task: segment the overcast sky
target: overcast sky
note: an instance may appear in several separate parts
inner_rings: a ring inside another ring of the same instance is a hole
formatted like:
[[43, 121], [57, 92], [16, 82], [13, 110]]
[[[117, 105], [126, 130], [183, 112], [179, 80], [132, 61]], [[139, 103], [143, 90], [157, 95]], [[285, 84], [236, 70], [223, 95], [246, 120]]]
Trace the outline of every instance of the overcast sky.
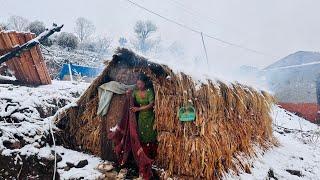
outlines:
[[[261, 68], [289, 54], [300, 50], [313, 51], [319, 51], [320, 43], [320, 1], [318, 0], [132, 0], [162, 15], [198, 30], [219, 38], [228, 41], [253, 49], [266, 53], [268, 56], [261, 55], [227, 45], [216, 41], [212, 39], [205, 38], [207, 46], [210, 65], [217, 69], [224, 68], [228, 66], [237, 67], [241, 65], [249, 65], [256, 66]], [[73, 31], [74, 22], [77, 17], [81, 16], [90, 19], [96, 25], [97, 33], [111, 36], [116, 42], [119, 36], [132, 37], [132, 27], [137, 20], [151, 20], [155, 22], [159, 28], [159, 35], [163, 41], [170, 43], [170, 42], [179, 41], [188, 53], [204, 58], [204, 55], [199, 34], [194, 33], [177, 26], [158, 17], [133, 6], [125, 0], [13, 0], [0, 0], [0, 21], [6, 21], [10, 15], [18, 15], [23, 16], [31, 20], [40, 20], [45, 22], [49, 25], [52, 22], [61, 23], [65, 24], [65, 31]]]

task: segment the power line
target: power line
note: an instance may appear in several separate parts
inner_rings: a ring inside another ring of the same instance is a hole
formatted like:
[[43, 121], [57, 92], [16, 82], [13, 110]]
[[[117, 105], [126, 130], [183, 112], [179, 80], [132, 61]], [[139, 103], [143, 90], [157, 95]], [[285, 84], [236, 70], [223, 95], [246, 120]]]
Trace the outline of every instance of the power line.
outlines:
[[[194, 17], [198, 19], [203, 19], [200, 17], [196, 17], [199, 16], [203, 16], [201, 17], [208, 19], [206, 20], [212, 24], [217, 25], [219, 25], [220, 24], [222, 26], [218, 21], [210, 17], [202, 15], [199, 11], [192, 10], [187, 8], [188, 7], [184, 5], [180, 2], [176, 0], [169, 0], [169, 2], [175, 3], [175, 4], [180, 6], [184, 11], [188, 13]], [[231, 27], [227, 27], [230, 28], [234, 31], [237, 30]], [[261, 53], [263, 52], [259, 52], [258, 51], [256, 52]], [[265, 52], [264, 54], [268, 56]]]
[[159, 17], [165, 20], [175, 24], [179, 26], [195, 33], [202, 34], [202, 35], [215, 40], [222, 43], [242, 49], [243, 49], [250, 52], [266, 56], [270, 56], [275, 57], [273, 56], [268, 54], [260, 51], [242, 46], [216, 37], [200, 31], [186, 25], [179, 22], [166, 17], [158, 13], [146, 8], [143, 6], [137, 3], [130, 0], [125, 0], [135, 6]]
[[[198, 11], [190, 9], [186, 6], [180, 2], [176, 0], [169, 0], [169, 2], [171, 2], [177, 5], [178, 7], [179, 5], [181, 9], [185, 9], [183, 10], [191, 15], [197, 16], [201, 16], [207, 19], [207, 21], [212, 23], [214, 24], [218, 24], [217, 20], [214, 19], [210, 17], [204, 15]], [[200, 18], [202, 17], [197, 17]]]

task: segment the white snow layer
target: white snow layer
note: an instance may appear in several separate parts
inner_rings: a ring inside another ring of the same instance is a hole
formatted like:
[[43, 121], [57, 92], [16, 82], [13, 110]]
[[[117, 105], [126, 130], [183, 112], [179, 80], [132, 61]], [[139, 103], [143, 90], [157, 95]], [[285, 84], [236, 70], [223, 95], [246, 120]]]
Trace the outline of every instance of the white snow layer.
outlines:
[[[53, 81], [54, 84], [36, 87], [17, 86], [9, 84], [0, 84], [0, 120], [0, 130], [3, 134], [0, 137], [0, 155], [5, 156], [13, 156], [16, 152], [18, 155], [27, 155], [25, 156], [36, 155], [40, 158], [44, 157], [49, 159], [54, 157], [52, 153], [54, 150], [62, 157], [62, 161], [57, 163], [57, 169], [61, 179], [76, 179], [81, 177], [85, 179], [96, 179], [101, 173], [94, 168], [103, 161], [97, 157], [65, 148], [61, 146], [54, 147], [49, 145], [41, 139], [45, 136], [49, 136], [49, 125], [52, 119], [53, 118], [41, 118], [39, 113], [36, 108], [40, 106], [45, 108], [57, 107], [60, 100], [65, 100], [72, 104], [71, 102], [76, 100], [75, 93], [80, 94], [87, 88], [88, 84], [82, 83], [72, 84], [71, 82], [63, 81]], [[23, 147], [12, 149], [7, 149], [2, 142], [9, 141], [13, 142], [17, 139], [13, 136], [16, 135], [21, 136], [26, 143]], [[63, 168], [67, 166], [66, 162], [76, 164], [82, 160], [87, 160], [89, 164], [81, 168], [72, 168], [67, 171]], [[17, 122], [12, 122], [5, 119], [8, 116], [17, 118]]]
[[[280, 147], [275, 147], [263, 153], [263, 152], [258, 153], [258, 158], [253, 161], [253, 166], [251, 169], [251, 175], [243, 172], [238, 176], [232, 175], [230, 174], [226, 175], [225, 179], [243, 179], [247, 180], [254, 179], [274, 179], [269, 177], [267, 173], [271, 170], [276, 178], [289, 180], [300, 179], [310, 179], [315, 180], [320, 179], [320, 131], [319, 126], [294, 115], [280, 108], [275, 106], [272, 111], [274, 135], [280, 143]], [[301, 177], [290, 174], [287, 170], [293, 170], [300, 171], [302, 175]]]

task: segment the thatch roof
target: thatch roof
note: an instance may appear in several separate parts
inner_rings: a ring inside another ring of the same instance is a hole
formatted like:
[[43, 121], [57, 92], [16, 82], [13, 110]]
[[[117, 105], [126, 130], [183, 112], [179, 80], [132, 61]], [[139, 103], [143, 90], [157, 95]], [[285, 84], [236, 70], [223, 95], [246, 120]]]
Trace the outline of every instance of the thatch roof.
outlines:
[[[96, 115], [98, 101], [97, 88], [103, 83], [114, 80], [129, 84], [135, 82], [137, 73], [143, 72], [151, 79], [155, 93], [155, 112], [156, 116], [155, 127], [158, 133], [158, 140], [159, 144], [156, 161], [156, 165], [165, 170], [165, 174], [188, 178], [204, 178], [208, 179], [219, 178], [226, 172], [230, 170], [237, 172], [241, 169], [250, 172], [250, 165], [238, 156], [251, 157], [255, 155], [255, 147], [266, 149], [274, 144], [271, 122], [270, 109], [273, 99], [267, 93], [259, 92], [249, 87], [237, 83], [228, 85], [222, 82], [210, 82], [198, 84], [189, 76], [182, 73], [176, 74], [166, 66], [153, 63], [142, 57], [126, 49], [119, 49], [100, 76], [94, 81], [77, 102], [78, 106], [68, 109], [64, 115], [59, 118], [58, 126], [64, 130], [65, 144], [75, 148], [79, 146], [84, 149], [109, 160], [113, 160], [112, 151], [112, 145], [106, 139], [106, 134], [111, 127], [115, 126], [121, 115], [121, 109], [124, 104], [124, 95], [117, 95], [113, 97], [109, 111], [105, 117], [100, 117]], [[182, 123], [178, 119], [177, 113], [180, 106], [192, 103], [196, 109], [197, 119], [193, 122]]]

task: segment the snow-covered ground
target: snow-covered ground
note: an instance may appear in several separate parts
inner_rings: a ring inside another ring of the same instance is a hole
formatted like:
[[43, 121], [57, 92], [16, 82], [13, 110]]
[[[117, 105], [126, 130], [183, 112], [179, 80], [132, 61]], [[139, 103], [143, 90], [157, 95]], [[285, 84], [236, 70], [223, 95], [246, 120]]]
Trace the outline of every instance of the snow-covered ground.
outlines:
[[[6, 156], [12, 156], [16, 160], [16, 164], [24, 163], [21, 157], [35, 156], [39, 159], [54, 160], [54, 151], [59, 155], [57, 167], [61, 179], [72, 179], [76, 178], [93, 179], [97, 178], [102, 174], [95, 169], [102, 161], [100, 158], [87, 154], [68, 149], [61, 146], [52, 146], [52, 137], [50, 131], [50, 125], [55, 128], [52, 124], [52, 115], [61, 107], [75, 101], [86, 88], [89, 84], [83, 83], [73, 84], [69, 82], [53, 81], [52, 85], [33, 87], [18, 86], [6, 84], [0, 84], [0, 158]], [[280, 108], [275, 106], [272, 112], [274, 130], [274, 134], [279, 142], [279, 146], [271, 149], [266, 152], [257, 152], [258, 157], [252, 160], [253, 166], [251, 170], [251, 174], [242, 173], [238, 176], [227, 174], [225, 179], [306, 179], [320, 179], [320, 131], [319, 127]], [[88, 164], [82, 167], [70, 167], [66, 164], [71, 164], [75, 165], [84, 160], [88, 160]], [[301, 174], [301, 177], [290, 173]], [[0, 174], [5, 173], [0, 170]]]
[[[24, 167], [23, 164], [26, 163], [26, 158], [21, 157], [37, 156], [39, 160], [54, 161], [54, 150], [61, 158], [57, 164], [57, 169], [62, 179], [67, 179], [83, 177], [85, 179], [93, 179], [101, 175], [95, 168], [101, 161], [101, 159], [87, 154], [67, 149], [61, 146], [53, 146], [50, 126], [54, 128], [51, 116], [60, 108], [75, 101], [88, 86], [86, 83], [79, 83], [73, 84], [69, 82], [57, 81], [53, 81], [53, 85], [48, 85], [36, 87], [17, 86], [8, 84], [0, 84], [0, 160], [5, 162], [5, 157], [13, 156], [16, 161], [13, 163], [17, 164], [17, 168]], [[81, 168], [75, 168], [66, 169], [67, 162], [76, 165], [82, 160], [87, 160], [88, 164]], [[11, 174], [0, 169], [0, 177]], [[15, 166], [10, 166], [13, 170]], [[27, 178], [32, 178], [30, 174]], [[43, 116], [50, 116], [48, 117], [41, 117]], [[46, 164], [42, 162], [40, 164]]]
[[54, 45], [50, 47], [44, 47], [41, 49], [46, 61], [52, 61], [58, 64], [66, 63], [68, 62], [84, 66], [88, 66], [99, 67], [103, 66], [103, 62], [108, 59], [105, 59], [112, 56], [108, 55], [90, 51], [82, 50], [71, 50], [69, 51], [58, 46]]
[[[276, 137], [280, 144], [279, 146], [271, 149], [264, 153], [258, 153], [258, 158], [253, 161], [253, 167], [251, 170], [251, 174], [242, 173], [239, 177], [234, 177], [228, 176], [228, 178], [237, 179], [284, 179], [288, 180], [299, 179], [310, 179], [315, 180], [320, 179], [320, 130], [319, 126], [294, 115], [278, 107], [274, 107], [272, 112], [274, 132], [274, 136]], [[292, 173], [300, 173], [301, 177], [289, 173], [290, 169]], [[276, 178], [272, 178], [273, 175]]]

